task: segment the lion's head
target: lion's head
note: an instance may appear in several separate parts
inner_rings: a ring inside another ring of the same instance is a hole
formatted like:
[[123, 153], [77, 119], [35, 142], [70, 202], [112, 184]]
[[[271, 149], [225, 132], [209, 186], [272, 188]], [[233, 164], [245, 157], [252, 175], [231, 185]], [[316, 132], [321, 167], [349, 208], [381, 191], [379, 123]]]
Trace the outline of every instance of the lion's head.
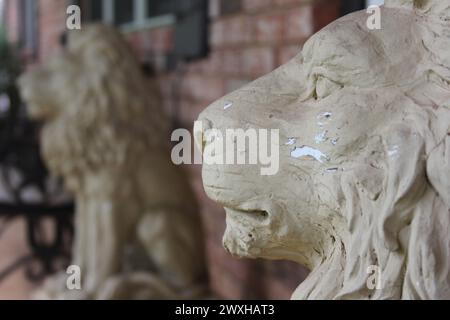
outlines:
[[30, 116], [45, 123], [43, 134], [43, 152], [48, 165], [54, 173], [66, 177], [77, 177], [82, 173], [102, 167], [120, 166], [143, 153], [164, 143], [168, 133], [167, 121], [161, 110], [159, 97], [155, 86], [145, 78], [137, 61], [120, 33], [113, 28], [101, 25], [83, 26], [83, 30], [69, 31], [67, 48], [38, 67], [22, 76], [19, 82], [22, 94], [27, 103]]
[[[293, 260], [310, 268], [312, 272], [294, 293], [293, 298], [320, 298], [331, 299], [364, 298], [380, 299], [389, 298], [450, 298], [450, 51], [449, 36], [450, 2], [438, 0], [391, 0], [381, 9], [382, 29], [370, 31], [366, 25], [368, 14], [362, 11], [341, 18], [314, 35], [295, 58], [275, 71], [214, 103], [199, 116], [205, 127], [224, 128], [266, 128], [280, 129], [280, 170], [276, 176], [261, 176], [258, 165], [203, 165], [203, 178], [206, 191], [210, 197], [223, 205], [227, 213], [227, 228], [224, 238], [225, 249], [238, 256]], [[369, 266], [379, 267], [381, 290], [370, 290], [367, 285]]]

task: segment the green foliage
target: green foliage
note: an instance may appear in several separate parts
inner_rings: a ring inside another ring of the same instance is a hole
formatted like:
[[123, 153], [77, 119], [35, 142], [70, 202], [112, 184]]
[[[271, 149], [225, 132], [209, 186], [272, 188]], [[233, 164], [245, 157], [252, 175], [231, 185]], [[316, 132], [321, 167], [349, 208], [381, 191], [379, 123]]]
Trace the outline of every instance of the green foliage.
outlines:
[[2, 27], [1, 25], [0, 27], [0, 48], [4, 46], [3, 45], [7, 44], [6, 43], [6, 36], [3, 28]]

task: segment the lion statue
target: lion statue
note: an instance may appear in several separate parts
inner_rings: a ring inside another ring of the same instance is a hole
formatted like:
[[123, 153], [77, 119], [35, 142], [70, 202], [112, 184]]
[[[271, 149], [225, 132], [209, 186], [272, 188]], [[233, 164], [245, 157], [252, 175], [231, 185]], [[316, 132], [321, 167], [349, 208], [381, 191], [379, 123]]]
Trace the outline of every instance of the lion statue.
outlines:
[[[227, 227], [223, 240], [226, 250], [239, 257], [292, 260], [309, 268], [311, 273], [293, 294], [292, 299], [450, 299], [450, 43], [450, 0], [390, 0], [380, 9], [381, 29], [370, 30], [367, 26], [368, 13], [361, 11], [342, 17], [314, 35], [295, 58], [271, 73], [213, 103], [199, 116], [203, 129], [250, 128], [279, 129], [279, 172], [274, 175], [260, 175], [260, 165], [203, 164], [203, 181], [207, 195], [225, 207]], [[210, 142], [198, 130], [195, 134], [197, 146], [203, 148]]]
[[171, 163], [168, 141], [170, 125], [163, 113], [156, 85], [145, 78], [137, 61], [121, 35], [112, 28], [100, 25], [84, 26], [82, 30], [68, 33], [66, 50], [22, 76], [19, 81], [22, 94], [27, 103], [30, 116], [43, 122], [42, 139], [43, 156], [52, 173], [63, 177], [67, 189], [74, 193], [76, 202], [75, 237], [73, 252], [73, 265], [79, 266], [81, 273], [81, 291], [68, 291], [66, 287], [67, 273], [56, 276], [44, 286], [45, 293], [51, 298], [113, 299], [191, 298], [200, 296], [206, 287], [206, 271], [203, 248], [201, 224], [193, 194], [182, 172]]

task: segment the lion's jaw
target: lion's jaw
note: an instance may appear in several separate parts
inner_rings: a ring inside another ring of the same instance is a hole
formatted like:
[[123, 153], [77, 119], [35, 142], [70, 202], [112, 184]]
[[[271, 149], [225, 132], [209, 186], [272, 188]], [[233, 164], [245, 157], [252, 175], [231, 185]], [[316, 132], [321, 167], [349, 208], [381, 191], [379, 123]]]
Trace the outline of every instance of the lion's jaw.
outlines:
[[46, 75], [38, 68], [21, 76], [18, 83], [20, 88], [22, 97], [27, 103], [27, 112], [32, 119], [43, 121], [47, 121], [56, 117], [57, 104], [53, 100], [55, 97], [55, 93], [50, 94], [46, 93], [48, 86], [48, 81], [42, 81], [43, 78], [49, 80], [49, 76]]

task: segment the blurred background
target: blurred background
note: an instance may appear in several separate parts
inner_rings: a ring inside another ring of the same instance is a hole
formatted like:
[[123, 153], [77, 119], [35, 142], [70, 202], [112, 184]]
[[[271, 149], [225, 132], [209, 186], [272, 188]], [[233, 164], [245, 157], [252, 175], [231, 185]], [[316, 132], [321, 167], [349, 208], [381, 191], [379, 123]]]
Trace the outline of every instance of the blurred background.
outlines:
[[[147, 75], [157, 79], [163, 98], [163, 107], [170, 116], [174, 128], [191, 128], [199, 113], [216, 99], [271, 71], [296, 55], [308, 37], [329, 23], [343, 15], [384, 1], [356, 0], [84, 0], [76, 1], [54, 0], [0, 0], [0, 251], [0, 299], [26, 299], [45, 276], [66, 265], [70, 257], [71, 223], [73, 208], [70, 195], [65, 194], [58, 180], [48, 175], [39, 155], [37, 128], [19, 111], [11, 113], [12, 105], [20, 103], [13, 86], [9, 85], [21, 71], [40, 63], [62, 48], [62, 35], [66, 31], [67, 5], [76, 4], [81, 7], [82, 23], [101, 22], [115, 26], [120, 29], [133, 49]], [[307, 274], [307, 270], [288, 262], [238, 260], [227, 254], [222, 247], [221, 240], [225, 226], [225, 211], [206, 197], [201, 182], [201, 165], [191, 165], [185, 167], [201, 208], [205, 231], [204, 243], [207, 255], [211, 288], [217, 296], [227, 299], [287, 299]], [[57, 235], [51, 239], [45, 239], [48, 230]]]

